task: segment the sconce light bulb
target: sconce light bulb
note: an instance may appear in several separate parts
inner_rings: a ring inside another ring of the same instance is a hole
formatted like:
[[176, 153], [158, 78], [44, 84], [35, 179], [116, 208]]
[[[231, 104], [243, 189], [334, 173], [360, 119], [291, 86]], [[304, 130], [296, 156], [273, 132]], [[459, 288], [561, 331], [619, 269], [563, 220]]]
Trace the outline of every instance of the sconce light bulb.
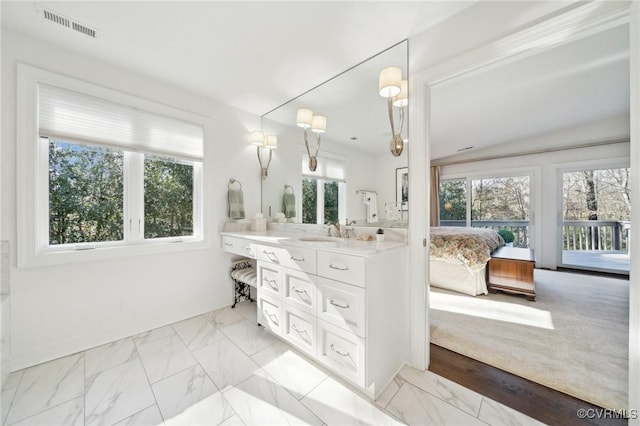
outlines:
[[402, 80], [401, 83], [401, 89], [399, 93], [393, 99], [393, 106], [396, 107], [403, 107], [408, 105], [408, 84], [407, 80]]
[[268, 150], [277, 149], [277, 136], [275, 135], [267, 135], [265, 138], [265, 148], [270, 149]]
[[259, 130], [255, 130], [250, 133], [250, 137], [249, 137], [251, 144], [259, 146], [264, 145], [265, 141], [265, 138], [263, 132]]
[[379, 75], [379, 94], [383, 97], [387, 98], [391, 98], [397, 95], [401, 92], [402, 70], [398, 67], [387, 67], [382, 70]]
[[311, 127], [311, 131], [315, 133], [323, 133], [326, 131], [326, 127], [327, 119], [325, 116], [318, 115], [314, 115], [312, 119]]
[[312, 126], [313, 113], [311, 110], [304, 108], [299, 108], [297, 112], [296, 122], [297, 126], [307, 129]]

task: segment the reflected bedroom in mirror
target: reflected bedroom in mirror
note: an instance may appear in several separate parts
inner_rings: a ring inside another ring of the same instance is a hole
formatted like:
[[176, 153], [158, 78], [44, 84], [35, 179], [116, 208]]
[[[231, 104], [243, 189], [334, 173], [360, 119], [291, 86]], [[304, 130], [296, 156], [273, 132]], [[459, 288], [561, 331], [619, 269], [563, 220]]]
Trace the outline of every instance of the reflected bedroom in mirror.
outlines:
[[[408, 172], [407, 100], [408, 56], [407, 42], [403, 41], [265, 114], [261, 119], [262, 133], [277, 136], [278, 144], [270, 162], [267, 175], [262, 176], [262, 214], [271, 221], [287, 223], [318, 224], [338, 223], [360, 226], [406, 228], [408, 217], [408, 199], [397, 193], [398, 177], [406, 191]], [[404, 175], [398, 175], [398, 170], [402, 170]]]

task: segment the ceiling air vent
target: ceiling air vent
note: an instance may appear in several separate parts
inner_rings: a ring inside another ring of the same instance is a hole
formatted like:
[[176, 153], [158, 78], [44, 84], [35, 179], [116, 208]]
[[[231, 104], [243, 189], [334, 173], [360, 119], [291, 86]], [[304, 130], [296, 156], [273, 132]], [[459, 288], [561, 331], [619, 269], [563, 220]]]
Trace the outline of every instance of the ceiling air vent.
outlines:
[[469, 147], [462, 148], [457, 150], [457, 152], [461, 152], [469, 150], [475, 148], [472, 146], [467, 146]]
[[97, 32], [96, 30], [81, 24], [77, 22], [72, 22], [72, 29], [88, 36], [95, 38], [97, 37]]
[[65, 17], [55, 13], [49, 10], [44, 9], [43, 14], [44, 18], [60, 25], [62, 25], [68, 28], [70, 27], [70, 21], [69, 19]]
[[45, 19], [93, 38], [98, 38], [98, 31], [75, 20], [71, 19], [51, 10], [38, 5], [36, 6], [38, 10], [42, 11], [42, 15]]

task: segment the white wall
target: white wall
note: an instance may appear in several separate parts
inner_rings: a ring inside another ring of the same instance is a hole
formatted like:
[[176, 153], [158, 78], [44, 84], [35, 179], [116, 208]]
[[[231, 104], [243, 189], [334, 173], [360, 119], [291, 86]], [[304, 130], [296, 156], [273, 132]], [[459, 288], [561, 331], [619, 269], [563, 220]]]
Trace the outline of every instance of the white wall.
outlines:
[[[630, 124], [630, 117], [627, 113], [621, 115], [575, 127], [561, 130], [528, 138], [492, 146], [487, 148], [469, 151], [445, 158], [434, 159], [434, 164], [506, 155], [566, 147], [600, 143], [604, 141], [629, 140]], [[432, 108], [438, 108], [435, 103]]]
[[[242, 182], [245, 195], [245, 206], [249, 216], [260, 210], [260, 180], [254, 148], [248, 144], [248, 131], [259, 126], [259, 117], [220, 104], [112, 66], [2, 30], [2, 184], [1, 239], [11, 242], [11, 333], [12, 349], [10, 367], [14, 370], [88, 348], [231, 304], [232, 300], [232, 286], [226, 275], [230, 257], [219, 249], [218, 224], [226, 219], [226, 193], [228, 178], [236, 178]], [[205, 210], [205, 238], [210, 244], [209, 249], [45, 267], [16, 269], [16, 244], [20, 243], [16, 231], [16, 144], [25, 142], [16, 140], [16, 62], [25, 63], [202, 115], [206, 118], [204, 178]]]
[[376, 173], [375, 186], [378, 192], [378, 198], [380, 205], [380, 215], [384, 215], [384, 202], [396, 202], [396, 168], [408, 167], [408, 158], [411, 148], [410, 144], [405, 144], [405, 148], [400, 156], [394, 157], [388, 150], [376, 157], [375, 175]]
[[[9, 316], [9, 310], [10, 296], [9, 292], [10, 288], [9, 279], [10, 281], [8, 262], [9, 255], [8, 253], [9, 247], [7, 242], [0, 237], [0, 338], [0, 383], [4, 383], [9, 371], [10, 343]], [[0, 196], [0, 224], [2, 216], [2, 199]], [[0, 412], [6, 412], [3, 406], [3, 401], [0, 400]], [[0, 54], [0, 77], [2, 73], [2, 58]], [[2, 104], [0, 101], [0, 118], [2, 115]], [[1, 149], [0, 151], [0, 165], [3, 158]], [[2, 44], [2, 35], [0, 31], [0, 47]], [[2, 9], [0, 6], [0, 23], [2, 16]], [[0, 189], [2, 182], [2, 175], [0, 172]], [[3, 91], [0, 84], [0, 99]], [[3, 124], [0, 121], [0, 130]]]

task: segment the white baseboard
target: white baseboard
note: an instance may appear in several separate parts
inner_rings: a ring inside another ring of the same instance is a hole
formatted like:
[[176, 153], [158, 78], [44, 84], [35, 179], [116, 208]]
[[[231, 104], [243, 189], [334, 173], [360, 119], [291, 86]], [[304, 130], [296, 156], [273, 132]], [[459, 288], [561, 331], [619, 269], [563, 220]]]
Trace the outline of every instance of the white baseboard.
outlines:
[[76, 353], [119, 340], [153, 329], [157, 328], [212, 311], [223, 307], [230, 306], [232, 303], [226, 303], [219, 306], [214, 306], [205, 303], [179, 315], [164, 315], [133, 324], [96, 334], [87, 335], [63, 341], [58, 344], [24, 354], [12, 354], [9, 361], [9, 371], [16, 371]]

